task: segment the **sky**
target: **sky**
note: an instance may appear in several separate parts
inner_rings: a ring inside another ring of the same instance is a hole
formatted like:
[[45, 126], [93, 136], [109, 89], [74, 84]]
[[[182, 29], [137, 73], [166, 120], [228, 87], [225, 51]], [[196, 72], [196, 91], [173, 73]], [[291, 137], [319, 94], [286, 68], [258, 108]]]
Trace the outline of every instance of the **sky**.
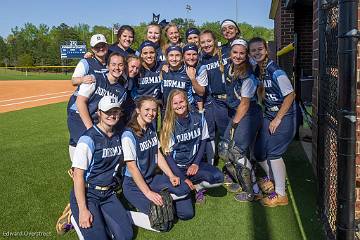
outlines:
[[[142, 22], [149, 23], [152, 19], [152, 13], [160, 14], [160, 20], [165, 19], [169, 21], [174, 18], [187, 18], [194, 19], [196, 25], [200, 25], [206, 22], [221, 21], [228, 18], [242, 22], [246, 22], [252, 25], [273, 28], [273, 20], [269, 20], [269, 13], [271, 4], [271, 0], [171, 0], [133, 0], [129, 1], [119, 0], [47, 0], [1, 0], [0, 11], [0, 36], [7, 37], [11, 32], [11, 28], [17, 26], [21, 27], [28, 22], [38, 25], [43, 23], [51, 27], [60, 25], [62, 23], [72, 26], [76, 25], [80, 23], [85, 23], [91, 26], [98, 25], [111, 27], [116, 23], [122, 24], [137, 25]], [[186, 11], [186, 5], [191, 5], [192, 11]]]

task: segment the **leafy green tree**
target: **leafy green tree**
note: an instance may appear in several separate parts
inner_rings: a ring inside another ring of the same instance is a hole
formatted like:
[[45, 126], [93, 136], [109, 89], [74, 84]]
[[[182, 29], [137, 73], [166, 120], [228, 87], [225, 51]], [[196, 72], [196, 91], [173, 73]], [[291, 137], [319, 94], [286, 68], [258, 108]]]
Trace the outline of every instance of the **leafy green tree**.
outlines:
[[18, 57], [17, 67], [18, 66], [22, 66], [20, 67], [27, 66], [25, 67], [33, 66], [33, 59], [31, 55], [26, 53], [23, 54]]

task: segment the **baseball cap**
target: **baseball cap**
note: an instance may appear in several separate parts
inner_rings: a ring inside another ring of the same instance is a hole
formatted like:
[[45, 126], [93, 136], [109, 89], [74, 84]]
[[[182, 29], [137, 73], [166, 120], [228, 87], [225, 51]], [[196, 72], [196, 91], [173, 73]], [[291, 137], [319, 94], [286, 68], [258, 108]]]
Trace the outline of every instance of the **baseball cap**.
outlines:
[[234, 39], [236, 40], [232, 41], [231, 46], [232, 47], [235, 45], [241, 45], [247, 48], [248, 46], [247, 42], [243, 39]]
[[101, 34], [96, 34], [92, 36], [90, 41], [90, 45], [91, 47], [95, 47], [98, 43], [107, 43], [105, 36]]
[[101, 98], [98, 105], [98, 109], [104, 112], [105, 112], [113, 108], [120, 108], [120, 103], [116, 97], [110, 96], [105, 96]]

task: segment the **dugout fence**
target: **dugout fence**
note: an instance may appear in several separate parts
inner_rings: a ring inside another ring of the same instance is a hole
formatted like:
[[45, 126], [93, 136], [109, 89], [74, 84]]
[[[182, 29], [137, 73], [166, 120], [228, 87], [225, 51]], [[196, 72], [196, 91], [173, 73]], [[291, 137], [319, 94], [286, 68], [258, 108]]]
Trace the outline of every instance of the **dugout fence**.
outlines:
[[345, 0], [319, 0], [319, 60], [318, 97], [317, 148], [316, 171], [317, 171], [319, 195], [318, 201], [320, 215], [324, 226], [327, 239], [354, 239], [355, 225], [355, 124], [355, 119], [356, 79], [356, 55], [357, 33], [352, 34], [351, 29], [357, 29], [357, 1]]

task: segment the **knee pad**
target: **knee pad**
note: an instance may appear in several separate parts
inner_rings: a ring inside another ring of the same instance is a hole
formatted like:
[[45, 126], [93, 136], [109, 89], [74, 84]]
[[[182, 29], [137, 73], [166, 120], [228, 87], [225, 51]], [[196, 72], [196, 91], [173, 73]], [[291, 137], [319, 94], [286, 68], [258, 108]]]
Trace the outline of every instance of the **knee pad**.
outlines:
[[238, 183], [240, 184], [243, 190], [249, 193], [253, 193], [252, 183], [251, 178], [251, 169], [248, 168], [242, 164], [238, 163], [234, 165], [235, 166], [237, 178]]
[[218, 145], [218, 156], [225, 161], [225, 162], [229, 160], [229, 148], [230, 142], [227, 140], [221, 140]]

